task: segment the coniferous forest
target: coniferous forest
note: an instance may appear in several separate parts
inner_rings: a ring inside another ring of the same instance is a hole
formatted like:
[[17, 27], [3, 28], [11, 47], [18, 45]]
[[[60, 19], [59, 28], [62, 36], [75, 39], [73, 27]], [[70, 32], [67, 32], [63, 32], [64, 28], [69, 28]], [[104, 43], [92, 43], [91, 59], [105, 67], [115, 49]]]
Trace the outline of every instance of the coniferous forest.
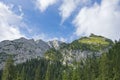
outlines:
[[44, 58], [35, 59], [29, 60], [27, 62], [15, 65], [13, 64], [14, 62], [11, 57], [7, 59], [6, 63], [3, 69], [0, 73], [1, 80], [120, 80], [120, 40], [118, 43], [117, 40], [111, 48], [110, 48], [108, 52], [104, 53], [100, 56], [99, 57], [94, 55], [94, 53], [92, 56], [88, 56], [87, 59], [86, 59], [79, 61], [74, 61], [74, 66], [71, 66], [66, 63], [64, 66], [59, 60], [48, 60]]

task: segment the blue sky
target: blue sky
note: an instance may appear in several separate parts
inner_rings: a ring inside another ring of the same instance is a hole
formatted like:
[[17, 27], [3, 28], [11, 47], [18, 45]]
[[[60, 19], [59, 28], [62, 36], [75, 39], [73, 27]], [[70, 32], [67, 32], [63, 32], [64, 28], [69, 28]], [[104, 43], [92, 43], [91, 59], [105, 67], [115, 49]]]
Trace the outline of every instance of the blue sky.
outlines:
[[[120, 0], [94, 0], [21, 0], [0, 0], [0, 13], [1, 11], [0, 19], [1, 17], [0, 21], [1, 31], [4, 33], [0, 35], [1, 40], [0, 41], [5, 40], [11, 40], [16, 39], [22, 37], [38, 39], [42, 39], [46, 41], [55, 39], [63, 41], [67, 41], [69, 42], [82, 36], [87, 36], [91, 34], [92, 33], [99, 35], [101, 35], [109, 38], [113, 40], [118, 39], [120, 38], [120, 31], [119, 33], [120, 27], [120, 22], [119, 24], [120, 16], [120, 5], [119, 7]], [[6, 34], [6, 32], [3, 32], [7, 30], [8, 30]], [[7, 13], [6, 14], [6, 15], [3, 14]], [[112, 25], [111, 23], [112, 21]]]

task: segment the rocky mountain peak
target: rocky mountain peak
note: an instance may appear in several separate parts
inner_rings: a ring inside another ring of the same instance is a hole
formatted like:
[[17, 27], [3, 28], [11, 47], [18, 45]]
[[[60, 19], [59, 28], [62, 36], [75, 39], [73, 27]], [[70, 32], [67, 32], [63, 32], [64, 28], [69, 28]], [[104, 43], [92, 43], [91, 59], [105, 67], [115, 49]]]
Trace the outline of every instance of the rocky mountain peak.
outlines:
[[61, 44], [64, 43], [62, 41], [54, 40], [53, 41], [49, 41], [47, 42], [50, 47], [52, 48], [59, 49]]
[[1, 66], [4, 66], [2, 65], [1, 64], [3, 64], [7, 57], [7, 56], [12, 55], [14, 56], [15, 63], [20, 63], [24, 62], [29, 59], [40, 57], [42, 57], [45, 52], [50, 49], [50, 46], [45, 42], [41, 40], [37, 41], [35, 41], [32, 39], [27, 39], [22, 37], [22, 38], [14, 40], [8, 41], [10, 40], [7, 40], [0, 42], [0, 64], [0, 68], [2, 68]]

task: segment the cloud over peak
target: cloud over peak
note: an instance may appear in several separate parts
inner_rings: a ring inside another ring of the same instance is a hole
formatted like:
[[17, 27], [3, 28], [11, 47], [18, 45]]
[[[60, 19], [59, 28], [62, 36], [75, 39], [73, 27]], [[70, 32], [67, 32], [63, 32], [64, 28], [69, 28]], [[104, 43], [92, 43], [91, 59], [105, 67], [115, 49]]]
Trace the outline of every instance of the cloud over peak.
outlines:
[[1, 31], [0, 36], [0, 41], [5, 40], [11, 40], [19, 38], [25, 36], [23, 35], [22, 35], [20, 31], [18, 26], [21, 24], [22, 20], [22, 16], [21, 15], [17, 15], [12, 11], [10, 7], [1, 2], [0, 3], [0, 33]]
[[80, 10], [78, 14], [73, 21], [74, 26], [75, 24], [76, 30], [75, 34], [78, 36], [84, 35], [88, 35], [92, 33], [104, 36], [114, 40], [116, 39], [117, 41], [120, 37], [119, 38], [120, 32], [120, 7], [119, 9], [120, 5], [118, 4], [120, 1], [120, 0], [102, 0], [101, 5], [100, 5], [96, 3], [91, 7], [84, 7]]
[[[57, 9], [59, 10], [59, 14], [62, 18], [61, 22], [64, 23], [65, 20], [72, 16], [73, 18], [74, 16], [73, 22], [72, 22], [75, 27], [76, 30], [75, 33], [77, 36], [87, 36], [91, 34], [92, 33], [99, 35], [101, 35], [109, 38], [114, 40], [116, 39], [117, 41], [120, 37], [119, 38], [120, 32], [120, 21], [119, 23], [120, 19], [120, 0], [101, 0], [101, 3], [96, 0], [92, 2], [92, 0], [61, 0], [62, 3], [60, 5]], [[39, 8], [42, 12], [46, 10], [47, 7], [48, 9], [48, 6], [52, 5], [58, 2], [60, 2], [60, 0], [37, 0], [39, 4]], [[76, 11], [78, 12], [76, 16]], [[75, 13], [75, 15], [71, 15], [74, 13]], [[79, 11], [79, 12], [77, 11], [78, 9]], [[89, 5], [91, 6], [88, 6]]]

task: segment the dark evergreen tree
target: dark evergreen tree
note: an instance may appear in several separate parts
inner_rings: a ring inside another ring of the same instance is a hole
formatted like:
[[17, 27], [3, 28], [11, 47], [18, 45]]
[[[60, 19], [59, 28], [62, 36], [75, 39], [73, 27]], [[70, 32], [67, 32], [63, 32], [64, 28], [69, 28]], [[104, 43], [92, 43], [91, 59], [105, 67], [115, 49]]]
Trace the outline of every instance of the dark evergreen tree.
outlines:
[[35, 79], [33, 80], [42, 80], [41, 75], [40, 66], [38, 66], [35, 72]]
[[14, 71], [15, 67], [14, 69], [14, 63], [11, 55], [6, 61], [3, 71], [2, 78], [2, 80], [14, 80], [15, 78], [15, 69]]
[[69, 78], [68, 73], [64, 70], [62, 74], [62, 80], [69, 80]]
[[22, 80], [20, 73], [18, 72], [15, 80]]
[[46, 72], [45, 76], [45, 80], [51, 80], [51, 63], [52, 62], [48, 63], [47, 71]]
[[25, 80], [26, 79], [26, 75], [25, 68], [23, 66], [21, 73], [21, 80]]

